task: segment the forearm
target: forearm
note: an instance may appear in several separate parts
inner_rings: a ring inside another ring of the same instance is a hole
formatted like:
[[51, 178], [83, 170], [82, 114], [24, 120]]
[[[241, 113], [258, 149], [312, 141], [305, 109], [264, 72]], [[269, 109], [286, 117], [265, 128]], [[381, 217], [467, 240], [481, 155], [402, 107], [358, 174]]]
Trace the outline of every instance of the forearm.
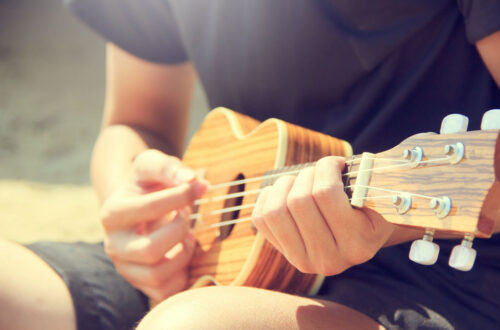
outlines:
[[131, 126], [121, 125], [111, 125], [104, 128], [101, 132], [94, 148], [91, 163], [91, 176], [93, 185], [101, 202], [123, 182], [124, 178], [129, 172], [133, 159], [142, 151], [153, 148], [179, 157], [179, 150], [175, 151], [173, 146], [169, 146], [167, 142], [159, 136], [149, 131]]
[[175, 156], [180, 156], [184, 145], [188, 121], [191, 95], [195, 77], [194, 69], [190, 63], [185, 63], [174, 65], [163, 65], [142, 60], [109, 43], [107, 49], [106, 92], [106, 98], [103, 117], [103, 127], [94, 148], [91, 164], [91, 175], [93, 184], [102, 202], [123, 182], [124, 177], [129, 173], [132, 162], [136, 156], [144, 150], [153, 148]]

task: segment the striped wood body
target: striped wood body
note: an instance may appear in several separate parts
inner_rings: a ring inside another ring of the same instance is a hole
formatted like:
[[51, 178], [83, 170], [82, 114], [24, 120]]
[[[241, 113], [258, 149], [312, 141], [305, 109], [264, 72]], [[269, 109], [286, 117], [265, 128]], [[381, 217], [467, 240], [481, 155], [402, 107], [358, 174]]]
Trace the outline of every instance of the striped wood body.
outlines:
[[[183, 160], [187, 165], [204, 173], [204, 177], [214, 184], [245, 178], [260, 177], [267, 171], [289, 165], [311, 162], [327, 155], [349, 156], [352, 152], [349, 143], [272, 118], [262, 123], [243, 115], [222, 108], [218, 108], [210, 112], [188, 147]], [[213, 284], [251, 286], [299, 294], [313, 294], [319, 287], [323, 279], [314, 275], [300, 273], [258, 233], [252, 228], [250, 221], [236, 224], [227, 238], [220, 240], [217, 235], [218, 229], [203, 227], [208, 224], [228, 220], [218, 215], [204, 216], [195, 224], [195, 235], [199, 243], [190, 266], [190, 285], [197, 286]], [[200, 205], [197, 212], [201, 214], [227, 207], [223, 199]], [[218, 196], [234, 192], [229, 187], [210, 191], [202, 198]], [[251, 191], [261, 188], [261, 181], [245, 183], [244, 190]], [[257, 194], [243, 197], [242, 206], [255, 203]], [[239, 211], [239, 219], [250, 216], [253, 208], [246, 208]]]

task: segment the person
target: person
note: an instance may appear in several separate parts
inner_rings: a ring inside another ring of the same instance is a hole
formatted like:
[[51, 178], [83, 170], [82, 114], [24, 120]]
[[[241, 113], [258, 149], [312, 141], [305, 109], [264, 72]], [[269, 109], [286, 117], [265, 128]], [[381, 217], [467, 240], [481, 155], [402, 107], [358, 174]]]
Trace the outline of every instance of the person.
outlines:
[[350, 141], [356, 152], [385, 150], [416, 132], [436, 131], [443, 116], [454, 111], [470, 117], [470, 127], [478, 129], [482, 111], [500, 106], [500, 2], [494, 0], [376, 1], [248, 1], [72, 0], [68, 6], [79, 17], [111, 42], [107, 47], [107, 89], [102, 129], [95, 147], [91, 167], [93, 183], [102, 203], [101, 219], [106, 232], [105, 245], [40, 243], [25, 247], [1, 241], [2, 266], [0, 296], [0, 327], [11, 329], [128, 329], [148, 312], [148, 298], [161, 303], [145, 316], [138, 329], [191, 328], [329, 328], [448, 329], [499, 328], [500, 235], [474, 242], [479, 255], [471, 272], [460, 272], [447, 266], [447, 258], [456, 239], [440, 239], [441, 253], [436, 264], [429, 268], [407, 260], [409, 241], [421, 237], [422, 231], [391, 226], [373, 211], [351, 209], [339, 183], [344, 160], [328, 156], [295, 177], [285, 176], [259, 196], [253, 216], [257, 228], [290, 262], [304, 272], [329, 275], [316, 297], [304, 297], [253, 288], [233, 287], [211, 287], [186, 291], [186, 269], [195, 244], [186, 224], [186, 207], [207, 190], [209, 183], [200, 178], [180, 160], [185, 140], [190, 95], [196, 74], [204, 87], [211, 107], [225, 106], [261, 120], [276, 117]]

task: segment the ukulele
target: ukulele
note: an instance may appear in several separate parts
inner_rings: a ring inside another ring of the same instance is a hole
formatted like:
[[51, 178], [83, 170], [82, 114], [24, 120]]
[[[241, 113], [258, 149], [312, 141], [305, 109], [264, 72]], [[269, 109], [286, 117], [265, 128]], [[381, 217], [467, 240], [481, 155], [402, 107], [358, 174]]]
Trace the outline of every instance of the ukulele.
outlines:
[[425, 228], [424, 238], [413, 242], [409, 256], [415, 262], [428, 265], [435, 263], [440, 247], [432, 241], [435, 230], [464, 234], [462, 244], [455, 247], [450, 258], [450, 266], [465, 271], [472, 268], [476, 253], [472, 246], [473, 237], [487, 238], [491, 236], [495, 222], [500, 220], [500, 144], [499, 140], [500, 110], [490, 110], [483, 118], [482, 130], [466, 132], [468, 118], [458, 115], [450, 115], [443, 120], [441, 134], [428, 133], [412, 136], [392, 149], [376, 154], [366, 153], [352, 156], [352, 148], [347, 142], [276, 119], [270, 119], [262, 122], [224, 108], [217, 108], [209, 113], [190, 143], [183, 158], [184, 163], [200, 172], [212, 185], [207, 193], [194, 203], [194, 211], [191, 216], [194, 233], [198, 243], [189, 268], [189, 283], [191, 287], [211, 285], [226, 285], [249, 286], [298, 294], [316, 294], [323, 280], [323, 276], [301, 273], [252, 227], [251, 216], [259, 191], [264, 187], [272, 184], [281, 175], [297, 174], [304, 167], [313, 165], [316, 160], [329, 155], [346, 156], [345, 188], [353, 207], [367, 207], [379, 213], [388, 221], [398, 225]]

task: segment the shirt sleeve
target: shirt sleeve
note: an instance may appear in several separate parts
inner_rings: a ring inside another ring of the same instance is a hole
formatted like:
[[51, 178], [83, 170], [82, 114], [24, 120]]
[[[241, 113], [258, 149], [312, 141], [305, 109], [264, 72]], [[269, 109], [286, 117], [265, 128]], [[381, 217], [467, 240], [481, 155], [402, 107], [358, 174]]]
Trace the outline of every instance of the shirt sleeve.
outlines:
[[168, 64], [180, 63], [187, 60], [187, 55], [184, 49], [171, 8], [166, 0], [64, 0], [69, 10], [105, 38], [125, 50], [143, 59], [154, 62]]
[[464, 18], [464, 19], [468, 42], [475, 43], [481, 39], [497, 31], [500, 31], [500, 0], [458, 0], [458, 7]]

